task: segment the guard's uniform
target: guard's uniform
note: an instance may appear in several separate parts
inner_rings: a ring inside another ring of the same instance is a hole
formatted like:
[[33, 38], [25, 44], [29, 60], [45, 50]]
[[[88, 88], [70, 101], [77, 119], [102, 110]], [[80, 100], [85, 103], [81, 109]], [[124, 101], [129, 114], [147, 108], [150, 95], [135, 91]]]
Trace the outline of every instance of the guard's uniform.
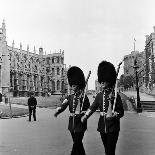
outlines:
[[[76, 109], [79, 103], [80, 103], [76, 96], [74, 94], [67, 96], [67, 102], [61, 105], [61, 110], [60, 108], [59, 113], [63, 112], [67, 107], [68, 105], [69, 107], [70, 115], [69, 120], [68, 129], [70, 132], [72, 136], [73, 142], [73, 146], [72, 150], [71, 155], [85, 155], [85, 152], [82, 141], [84, 134], [87, 128], [87, 124], [86, 120], [83, 124], [81, 121], [81, 118], [83, 114], [76, 114], [77, 113], [79, 113], [79, 111], [75, 111], [75, 115], [76, 116], [72, 116], [74, 115], [74, 110], [73, 112], [74, 107], [73, 107], [75, 103], [75, 107]], [[82, 111], [86, 111], [89, 107], [90, 105], [89, 100], [87, 96], [85, 96], [85, 100], [83, 106]]]
[[111, 109], [113, 108], [114, 100], [113, 88], [115, 84], [116, 80], [116, 72], [114, 67], [111, 63], [104, 61], [100, 63], [98, 69], [98, 79], [99, 83], [107, 83], [107, 87], [106, 87], [99, 93], [97, 95], [93, 103], [90, 107], [86, 113], [84, 117], [84, 121], [87, 120], [98, 108], [100, 111], [100, 118], [99, 118], [97, 131], [100, 132], [101, 137], [105, 150], [106, 155], [115, 155], [115, 151], [116, 145], [118, 139], [120, 128], [120, 118], [123, 117], [124, 113], [124, 111], [121, 98], [119, 94], [117, 92], [117, 96], [115, 106], [115, 111], [114, 109], [115, 115], [111, 116], [112, 117], [107, 117], [109, 112], [109, 108]]
[[[60, 107], [58, 107], [56, 112], [55, 115], [57, 115], [64, 111], [67, 107], [69, 107], [70, 115], [69, 119], [68, 130], [70, 131], [73, 141], [73, 145], [71, 153], [71, 155], [85, 155], [85, 152], [82, 141], [84, 136], [84, 132], [86, 131], [87, 127], [87, 121], [83, 123], [82, 121], [81, 123], [81, 118], [84, 114], [85, 111], [89, 108], [90, 104], [88, 97], [85, 94], [85, 98], [83, 103], [83, 98], [81, 95], [81, 93], [76, 93], [75, 91], [75, 93], [68, 96], [66, 98], [63, 102]], [[73, 84], [80, 86], [80, 89], [83, 89], [85, 81], [83, 73], [80, 69], [76, 67], [72, 67], [68, 72], [68, 78], [70, 86], [75, 85]]]

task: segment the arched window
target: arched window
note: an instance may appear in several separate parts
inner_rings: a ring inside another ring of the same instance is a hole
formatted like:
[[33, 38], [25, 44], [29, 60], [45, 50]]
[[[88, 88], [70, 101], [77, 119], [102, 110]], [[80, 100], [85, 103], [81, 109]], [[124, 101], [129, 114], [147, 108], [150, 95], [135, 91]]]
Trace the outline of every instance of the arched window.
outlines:
[[62, 68], [62, 72], [61, 70], [62, 73], [62, 77], [63, 76], [64, 68]]
[[57, 75], [60, 75], [60, 70], [58, 66], [57, 71]]
[[[10, 86], [13, 87], [13, 75], [12, 74], [14, 73], [10, 73]], [[0, 78], [0, 80], [1, 80], [1, 79]]]
[[54, 72], [54, 68], [52, 68], [52, 75], [54, 76], [55, 75]]
[[54, 63], [54, 56], [52, 59], [52, 63]]
[[59, 63], [59, 57], [57, 57], [57, 63]]
[[64, 82], [65, 81], [62, 81], [61, 86], [61, 91], [64, 92], [65, 91]]
[[57, 84], [57, 90], [60, 90], [60, 81], [58, 79]]
[[52, 86], [51, 90], [54, 91], [55, 91], [55, 81], [52, 80]]
[[29, 92], [30, 84], [30, 78], [28, 74], [27, 77], [27, 88]]
[[46, 59], [46, 64], [50, 64], [50, 58], [48, 56]]
[[63, 58], [61, 56], [61, 62], [63, 65]]

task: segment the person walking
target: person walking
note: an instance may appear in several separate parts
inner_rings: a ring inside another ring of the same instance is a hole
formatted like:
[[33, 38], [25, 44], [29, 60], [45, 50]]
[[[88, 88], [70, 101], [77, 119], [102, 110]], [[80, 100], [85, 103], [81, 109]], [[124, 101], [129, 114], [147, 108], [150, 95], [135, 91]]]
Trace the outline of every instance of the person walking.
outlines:
[[83, 124], [81, 121], [81, 118], [89, 107], [90, 105], [87, 95], [84, 95], [83, 93], [86, 86], [86, 83], [84, 75], [82, 71], [79, 67], [75, 66], [74, 66], [68, 69], [67, 76], [69, 84], [73, 92], [73, 93], [67, 96], [63, 101], [61, 105], [57, 108], [55, 113], [54, 116], [56, 117], [62, 112], [69, 106], [70, 115], [69, 120], [68, 129], [70, 132], [72, 137], [73, 143], [73, 145], [72, 150], [70, 155], [86, 155], [83, 144], [82, 139], [83, 141], [84, 134], [87, 128], [87, 122], [86, 120]]
[[35, 95], [32, 91], [30, 94], [30, 98], [29, 96], [28, 101], [29, 115], [29, 121], [31, 121], [31, 115], [33, 114], [34, 121], [36, 121], [36, 112], [37, 98], [36, 100]]
[[105, 150], [105, 154], [108, 155], [115, 155], [115, 151], [120, 129], [120, 118], [124, 116], [124, 111], [122, 101], [120, 96], [118, 93], [114, 94], [114, 89], [116, 81], [117, 75], [115, 68], [112, 63], [105, 61], [103, 61], [99, 64], [98, 69], [98, 81], [101, 85], [101, 91], [97, 94], [93, 103], [82, 118], [81, 121], [84, 122], [98, 109], [100, 110], [100, 116], [97, 130], [100, 134]]

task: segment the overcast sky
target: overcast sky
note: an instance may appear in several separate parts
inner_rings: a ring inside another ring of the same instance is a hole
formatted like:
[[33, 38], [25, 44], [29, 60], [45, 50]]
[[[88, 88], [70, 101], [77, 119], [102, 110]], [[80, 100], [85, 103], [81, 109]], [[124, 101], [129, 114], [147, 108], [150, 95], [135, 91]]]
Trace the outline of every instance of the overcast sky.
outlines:
[[[155, 0], [0, 0], [0, 24], [5, 18], [7, 38], [7, 43], [11, 46], [13, 39], [15, 42], [15, 47], [19, 48], [20, 41], [21, 42], [25, 51], [28, 43], [29, 45], [30, 51], [33, 51], [34, 45], [38, 52], [39, 47], [43, 47], [44, 51], [47, 53], [58, 51], [60, 49], [64, 50], [65, 60], [66, 65], [79, 66], [83, 71], [86, 77], [90, 69], [92, 73], [89, 80], [89, 89], [95, 89], [95, 79], [97, 79], [97, 69], [98, 65], [102, 60], [106, 60], [112, 62], [116, 68], [125, 55], [129, 55], [134, 48], [134, 37], [136, 40], [136, 50], [143, 51], [145, 47], [145, 36], [153, 32], [153, 26], [155, 26]], [[123, 73], [123, 66], [122, 64], [119, 76]]]

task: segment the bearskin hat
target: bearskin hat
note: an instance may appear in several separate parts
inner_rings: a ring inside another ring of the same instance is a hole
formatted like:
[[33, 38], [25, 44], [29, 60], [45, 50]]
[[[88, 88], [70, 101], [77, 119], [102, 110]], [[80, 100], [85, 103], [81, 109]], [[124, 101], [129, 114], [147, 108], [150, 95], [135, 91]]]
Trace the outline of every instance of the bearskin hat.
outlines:
[[105, 61], [103, 61], [99, 64], [98, 69], [98, 74], [97, 72], [98, 76], [98, 81], [101, 85], [102, 82], [108, 82], [111, 88], [112, 87], [115, 85], [116, 81], [116, 71], [114, 65], [112, 63]]
[[74, 66], [70, 67], [67, 73], [67, 75], [68, 81], [70, 86], [75, 85], [77, 85], [81, 88], [79, 89], [83, 89], [85, 86], [85, 77], [82, 70], [78, 67], [77, 66]]

